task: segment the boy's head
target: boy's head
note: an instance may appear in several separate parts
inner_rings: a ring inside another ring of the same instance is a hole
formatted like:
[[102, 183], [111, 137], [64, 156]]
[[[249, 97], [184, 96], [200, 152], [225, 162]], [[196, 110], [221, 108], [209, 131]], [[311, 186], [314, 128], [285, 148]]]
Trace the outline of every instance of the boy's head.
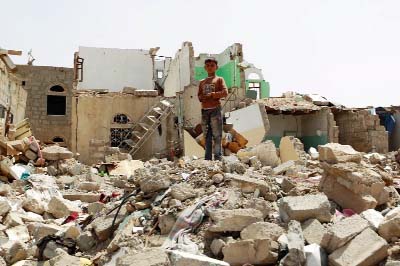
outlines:
[[208, 74], [214, 74], [218, 68], [218, 62], [215, 58], [211, 57], [209, 58], [207, 58], [204, 63], [205, 64], [204, 67]]

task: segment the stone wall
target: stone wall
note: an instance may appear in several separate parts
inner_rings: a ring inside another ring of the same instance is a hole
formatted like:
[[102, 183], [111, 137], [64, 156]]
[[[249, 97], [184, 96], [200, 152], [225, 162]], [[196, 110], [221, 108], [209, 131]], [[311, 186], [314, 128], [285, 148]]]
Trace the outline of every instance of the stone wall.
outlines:
[[[73, 92], [73, 68], [42, 66], [18, 65], [16, 74], [20, 77], [23, 82], [28, 93], [25, 115], [30, 121], [32, 131], [36, 138], [44, 142], [51, 142], [56, 138], [60, 138], [65, 141], [59, 144], [70, 148], [71, 140], [71, 104]], [[47, 104], [49, 95], [66, 97], [66, 102], [65, 115], [48, 115]], [[56, 86], [62, 87], [63, 91], [59, 92], [50, 90]]]
[[373, 115], [367, 110], [343, 110], [335, 114], [335, 118], [336, 122], [339, 127], [339, 143], [351, 145], [355, 150], [362, 152], [371, 152], [374, 148], [376, 152], [384, 153], [388, 152], [388, 134], [384, 127], [380, 125], [380, 121], [378, 115]]

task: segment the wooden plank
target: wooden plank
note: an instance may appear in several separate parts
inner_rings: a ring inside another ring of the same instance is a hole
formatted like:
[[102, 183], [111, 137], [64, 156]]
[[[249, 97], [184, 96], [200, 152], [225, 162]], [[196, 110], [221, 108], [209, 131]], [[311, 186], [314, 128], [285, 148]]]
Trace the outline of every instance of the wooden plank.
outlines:
[[30, 130], [30, 126], [27, 124], [23, 126], [16, 129], [16, 131], [15, 135], [17, 136], [21, 135]]
[[11, 70], [15, 70], [16, 68], [16, 66], [8, 56], [9, 55], [0, 55], [0, 59], [6, 64], [7, 68], [9, 68]]
[[22, 55], [22, 51], [12, 50], [0, 49], [0, 55]]
[[25, 119], [21, 121], [16, 124], [15, 125], [16, 128], [18, 128], [24, 125], [29, 123], [29, 119], [27, 118], [25, 118]]

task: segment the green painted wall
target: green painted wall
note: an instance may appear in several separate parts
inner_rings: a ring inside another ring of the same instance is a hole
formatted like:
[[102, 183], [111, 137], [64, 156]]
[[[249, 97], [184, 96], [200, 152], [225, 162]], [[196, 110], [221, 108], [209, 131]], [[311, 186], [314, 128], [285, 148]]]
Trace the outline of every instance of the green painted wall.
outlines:
[[[326, 135], [323, 135], [319, 136], [306, 136], [298, 138], [303, 142], [306, 153], [309, 149], [311, 147], [317, 148], [319, 144], [320, 145], [323, 145], [328, 143], [328, 136]], [[276, 147], [279, 147], [281, 138], [281, 136], [267, 136], [264, 138], [264, 142], [266, 140], [272, 140]]]
[[260, 98], [266, 98], [270, 97], [270, 87], [269, 83], [264, 80], [246, 80], [246, 90], [248, 90], [250, 81], [251, 82], [256, 82], [260, 83], [261, 87]]
[[[240, 69], [237, 65], [237, 64], [236, 60], [233, 60], [228, 63], [222, 66], [219, 66], [219, 68], [216, 73], [219, 76], [223, 77], [225, 81], [228, 88], [236, 87], [240, 87], [241, 85], [240, 73]], [[207, 77], [207, 73], [204, 68], [204, 66], [196, 66], [195, 69], [195, 79], [197, 80], [201, 80]]]

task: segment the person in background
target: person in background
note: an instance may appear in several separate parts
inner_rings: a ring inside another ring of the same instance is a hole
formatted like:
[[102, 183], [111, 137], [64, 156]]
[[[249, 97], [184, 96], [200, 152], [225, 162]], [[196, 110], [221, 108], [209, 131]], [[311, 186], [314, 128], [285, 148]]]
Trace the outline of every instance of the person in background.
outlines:
[[208, 74], [208, 77], [200, 81], [198, 92], [198, 98], [201, 103], [202, 125], [203, 136], [206, 138], [205, 151], [205, 160], [212, 160], [212, 152], [214, 147], [214, 160], [221, 160], [222, 152], [222, 136], [223, 122], [221, 110], [221, 104], [220, 99], [226, 97], [228, 94], [227, 88], [224, 80], [222, 77], [216, 76], [216, 71], [218, 68], [218, 61], [214, 58], [206, 58], [204, 67]]

